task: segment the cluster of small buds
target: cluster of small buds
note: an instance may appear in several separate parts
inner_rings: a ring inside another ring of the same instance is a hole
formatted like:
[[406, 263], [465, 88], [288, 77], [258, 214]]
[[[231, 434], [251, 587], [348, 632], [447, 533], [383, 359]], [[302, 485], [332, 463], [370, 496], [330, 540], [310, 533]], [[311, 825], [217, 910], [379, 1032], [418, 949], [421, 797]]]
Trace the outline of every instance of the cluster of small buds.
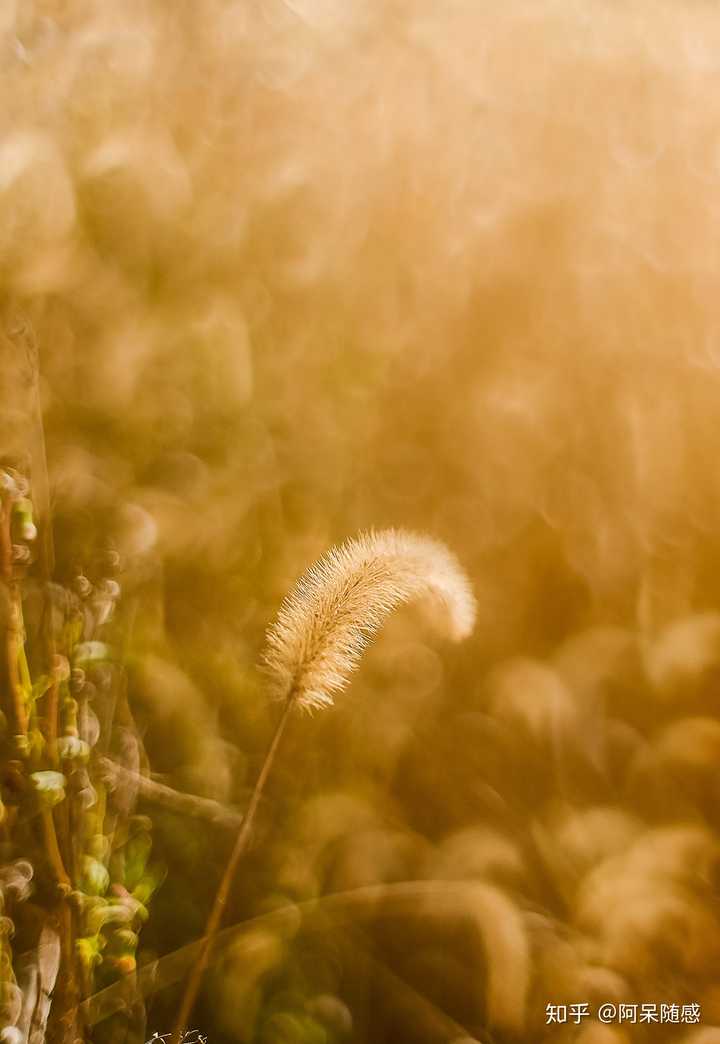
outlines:
[[[96, 966], [103, 965], [103, 976], [127, 974], [135, 970], [139, 931], [148, 917], [147, 903], [164, 878], [164, 869], [148, 862], [152, 850], [150, 819], [131, 815], [132, 804], [114, 801], [108, 825], [108, 803], [114, 800], [96, 777], [90, 752], [100, 737], [101, 721], [112, 731], [112, 691], [122, 670], [113, 648], [100, 629], [111, 619], [122, 590], [116, 576], [122, 563], [115, 549], [104, 549], [86, 570], [77, 562], [74, 577], [67, 587], [49, 581], [46, 585], [50, 640], [42, 652], [51, 659], [47, 669], [33, 679], [29, 666], [39, 658], [26, 655], [22, 592], [25, 566], [33, 561], [31, 544], [37, 537], [27, 479], [10, 469], [0, 470], [2, 562], [9, 593], [6, 618], [17, 660], [13, 710], [17, 729], [13, 740], [18, 784], [12, 789], [6, 772], [6, 788], [20, 801], [31, 798], [33, 813], [41, 813], [47, 841], [46, 859], [60, 894], [76, 907], [79, 933], [74, 941], [83, 990], [91, 994]], [[7, 971], [7, 985], [15, 983], [9, 941], [15, 926], [0, 903], [0, 964]], [[69, 843], [62, 833], [63, 818], [52, 811], [63, 802], [71, 802], [76, 830]], [[0, 1044], [13, 1044], [11, 1019], [0, 1032]], [[0, 994], [0, 1028], [6, 1023], [2, 1002]], [[72, 845], [72, 860], [65, 858]], [[0, 986], [6, 984], [0, 972]]]
[[33, 505], [29, 497], [30, 485], [26, 477], [13, 468], [0, 469], [0, 493], [10, 502], [10, 537], [11, 541], [10, 556], [13, 563], [26, 566], [32, 559], [31, 546], [37, 537], [37, 529], [33, 516]]
[[[113, 845], [103, 833], [106, 796], [103, 784], [92, 779], [87, 767], [89, 750], [99, 737], [100, 724], [91, 704], [101, 700], [114, 683], [118, 670], [113, 646], [98, 638], [98, 629], [109, 620], [121, 592], [119, 582], [107, 574], [97, 581], [95, 568], [89, 570], [91, 580], [79, 562], [72, 587], [82, 606], [82, 637], [72, 646], [67, 695], [62, 705], [64, 736], [57, 742], [60, 758], [72, 758], [73, 796], [82, 809], [84, 842], [71, 899], [78, 908], [80, 936], [76, 941], [76, 952], [89, 989], [98, 966], [118, 974], [134, 971], [140, 926], [148, 917], [145, 905], [158, 881], [156, 873], [145, 868], [149, 845], [135, 875], [131, 873], [133, 848], [122, 824], [113, 831]], [[108, 550], [95, 565], [112, 573], [120, 567], [120, 556]]]
[[20, 902], [27, 898], [30, 892], [30, 885], [33, 875], [33, 866], [26, 860], [18, 860], [0, 868], [0, 1014], [3, 1024], [1, 1040], [4, 1044], [20, 1044], [25, 1039], [17, 1024], [22, 1008], [23, 999], [21, 991], [15, 980], [12, 970], [12, 955], [10, 942], [15, 930], [14, 922], [5, 912], [8, 900]]
[[122, 843], [112, 849], [107, 837], [99, 833], [89, 839], [82, 861], [79, 887], [70, 895], [79, 912], [82, 934], [76, 945], [78, 957], [89, 974], [101, 962], [120, 974], [126, 974], [135, 968], [135, 957], [140, 927], [149, 917], [146, 905], [164, 875], [147, 863], [151, 848], [149, 832], [151, 824], [147, 816], [130, 817]]
[[[108, 622], [114, 612], [115, 606], [121, 594], [120, 584], [114, 578], [107, 576], [101, 579], [94, 585], [84, 572], [78, 571], [72, 582], [72, 586], [75, 593], [85, 604], [91, 617], [90, 632]], [[119, 557], [115, 552], [111, 558], [113, 568], [117, 568], [120, 563]]]

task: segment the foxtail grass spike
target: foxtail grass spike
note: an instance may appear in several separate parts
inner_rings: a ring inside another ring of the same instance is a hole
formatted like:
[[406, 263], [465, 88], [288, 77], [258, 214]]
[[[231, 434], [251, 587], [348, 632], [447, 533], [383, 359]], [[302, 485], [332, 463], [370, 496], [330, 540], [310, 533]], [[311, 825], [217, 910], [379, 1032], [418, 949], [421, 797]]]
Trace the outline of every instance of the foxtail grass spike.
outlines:
[[387, 530], [364, 534], [330, 550], [300, 578], [283, 603], [276, 620], [268, 632], [264, 663], [273, 695], [291, 700], [308, 711], [329, 706], [346, 686], [363, 653], [391, 612], [404, 603], [427, 597], [440, 606], [447, 635], [457, 641], [471, 634], [477, 609], [470, 584], [456, 557], [439, 541], [406, 531]]
[[364, 651], [392, 611], [404, 603], [420, 598], [430, 598], [440, 606], [447, 634], [456, 641], [468, 636], [474, 626], [476, 606], [468, 579], [453, 554], [440, 542], [404, 531], [389, 530], [362, 535], [328, 552], [300, 578], [281, 606], [276, 620], [269, 631], [263, 660], [272, 695], [283, 699], [283, 708], [211, 909], [200, 953], [189, 978], [172, 1035], [180, 1039], [186, 1030], [222, 919], [237, 868], [250, 840], [259, 803], [291, 713], [296, 706], [309, 710], [332, 705], [334, 695], [345, 688]]

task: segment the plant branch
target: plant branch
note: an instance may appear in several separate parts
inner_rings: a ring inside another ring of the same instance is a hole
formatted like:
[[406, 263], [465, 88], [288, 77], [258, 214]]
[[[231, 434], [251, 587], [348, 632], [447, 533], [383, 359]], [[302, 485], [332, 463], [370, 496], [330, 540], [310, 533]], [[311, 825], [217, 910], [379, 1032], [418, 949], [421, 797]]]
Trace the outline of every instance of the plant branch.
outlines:
[[125, 784], [136, 788], [140, 798], [149, 803], [158, 805], [178, 814], [201, 819], [224, 828], [238, 830], [243, 824], [243, 815], [212, 799], [181, 792], [125, 767], [107, 757], [100, 757], [99, 766], [110, 785]]

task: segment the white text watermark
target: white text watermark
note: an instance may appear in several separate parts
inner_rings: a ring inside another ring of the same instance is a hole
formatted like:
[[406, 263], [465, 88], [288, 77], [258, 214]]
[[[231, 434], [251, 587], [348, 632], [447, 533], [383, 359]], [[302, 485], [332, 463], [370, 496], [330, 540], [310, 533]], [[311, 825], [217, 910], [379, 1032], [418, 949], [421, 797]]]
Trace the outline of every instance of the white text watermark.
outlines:
[[636, 1004], [624, 1003], [616, 1004], [608, 1002], [599, 1005], [592, 1012], [589, 1003], [559, 1004], [547, 1003], [546, 1008], [546, 1024], [580, 1023], [586, 1018], [596, 1018], [603, 1023], [671, 1023], [698, 1024], [701, 1019], [701, 1009], [698, 1003], [681, 1004], [669, 1003], [642, 1003]]

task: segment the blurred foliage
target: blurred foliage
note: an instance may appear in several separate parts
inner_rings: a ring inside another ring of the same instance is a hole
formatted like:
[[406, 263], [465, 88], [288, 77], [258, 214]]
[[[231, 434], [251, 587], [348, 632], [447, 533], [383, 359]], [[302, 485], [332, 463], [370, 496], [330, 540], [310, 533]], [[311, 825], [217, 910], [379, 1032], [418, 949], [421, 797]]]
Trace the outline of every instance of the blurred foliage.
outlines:
[[[36, 511], [54, 521], [56, 586], [104, 580], [108, 547], [119, 555], [122, 595], [113, 621], [134, 722], [156, 780], [242, 811], [275, 719], [255, 667], [265, 628], [294, 578], [333, 542], [369, 526], [403, 525], [444, 538], [471, 573], [480, 602], [476, 636], [459, 650], [442, 650], [416, 612], [392, 620], [336, 711], [293, 724], [264, 803], [255, 845], [232, 896], [226, 924], [260, 916], [219, 952], [194, 1020], [210, 1043], [532, 1041], [714, 1040], [720, 1013], [713, 963], [717, 958], [718, 729], [720, 472], [714, 462], [718, 408], [718, 13], [711, 2], [516, 0], [503, 4], [289, 0], [279, 2], [7, 0], [0, 8], [0, 259], [2, 460], [30, 473]], [[153, 820], [153, 851], [169, 870], [140, 935], [141, 966], [199, 938], [232, 840], [227, 828], [144, 805]], [[701, 1002], [705, 1038], [688, 1027], [545, 1027], [546, 1002]], [[170, 1029], [183, 973], [162, 963], [148, 1000], [148, 1033]], [[418, 880], [457, 883], [423, 897], [363, 894], [345, 906], [319, 898], [339, 891]], [[39, 349], [39, 407], [17, 333], [20, 324]], [[97, 1040], [127, 1032], [109, 1018], [97, 1026]], [[36, 566], [30, 566], [24, 611], [31, 622]], [[42, 490], [40, 431], [44, 430], [49, 486]]]

